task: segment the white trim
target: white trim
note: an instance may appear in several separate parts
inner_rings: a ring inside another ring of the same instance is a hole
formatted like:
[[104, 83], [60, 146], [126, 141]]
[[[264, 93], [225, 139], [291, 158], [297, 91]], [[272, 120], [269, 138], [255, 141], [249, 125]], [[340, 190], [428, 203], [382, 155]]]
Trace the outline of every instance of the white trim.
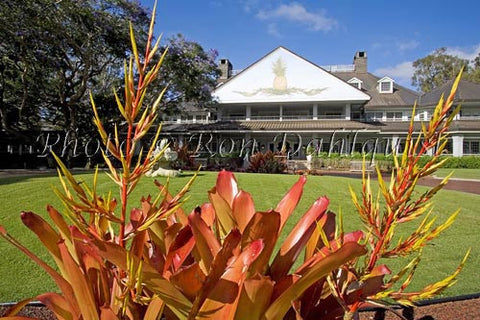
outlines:
[[354, 77], [352, 78], [346, 82], [350, 84], [351, 84], [358, 89], [361, 90], [362, 88], [363, 81], [357, 78], [358, 77]]
[[[377, 81], [378, 84], [377, 87], [379, 93], [393, 93], [393, 86], [394, 80], [389, 77], [386, 76]], [[387, 83], [389, 84], [389, 88], [388, 90], [384, 90], [382, 87], [382, 84], [386, 84]]]

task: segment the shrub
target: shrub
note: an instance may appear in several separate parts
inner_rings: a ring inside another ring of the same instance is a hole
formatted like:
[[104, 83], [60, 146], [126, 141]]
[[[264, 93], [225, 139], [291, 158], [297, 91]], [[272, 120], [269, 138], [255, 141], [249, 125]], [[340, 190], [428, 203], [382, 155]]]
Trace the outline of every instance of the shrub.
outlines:
[[[442, 156], [441, 159], [445, 161], [442, 167], [444, 168], [457, 169], [461, 168], [476, 169], [480, 169], [480, 156], [464, 156], [460, 157], [446, 156]], [[422, 156], [419, 160], [419, 166], [423, 167], [426, 164], [432, 159], [432, 156]]]
[[249, 161], [250, 163], [247, 169], [247, 172], [260, 173], [283, 173], [287, 168], [286, 163], [286, 159], [284, 155], [280, 153], [273, 153], [272, 151], [268, 151], [264, 153], [258, 152], [251, 156]]

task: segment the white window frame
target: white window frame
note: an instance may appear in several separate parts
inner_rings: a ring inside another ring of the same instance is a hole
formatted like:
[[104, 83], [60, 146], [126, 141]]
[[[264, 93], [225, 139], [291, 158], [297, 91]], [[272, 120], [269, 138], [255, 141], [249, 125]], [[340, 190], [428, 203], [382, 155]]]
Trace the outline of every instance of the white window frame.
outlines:
[[[378, 80], [378, 89], [379, 93], [393, 93], [393, 84], [394, 80], [388, 77], [383, 77], [382, 79]], [[384, 90], [383, 87], [384, 84], [387, 84], [388, 82], [389, 86], [388, 90]]]
[[354, 77], [347, 81], [347, 83], [348, 83], [360, 90], [362, 89], [362, 85], [363, 81], [355, 77]]

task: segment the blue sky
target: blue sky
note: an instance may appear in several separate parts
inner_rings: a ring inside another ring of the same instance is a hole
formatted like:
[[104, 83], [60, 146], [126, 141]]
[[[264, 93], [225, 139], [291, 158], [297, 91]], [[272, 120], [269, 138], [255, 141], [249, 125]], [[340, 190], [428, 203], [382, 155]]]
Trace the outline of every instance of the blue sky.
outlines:
[[[446, 47], [449, 53], [467, 59], [473, 59], [480, 51], [480, 2], [471, 0], [439, 1], [424, 0], [382, 1], [321, 0], [315, 1], [231, 0], [158, 0], [157, 12], [156, 35], [162, 33], [167, 37], [181, 32], [187, 39], [198, 42], [206, 49], [216, 49], [219, 53], [219, 58], [228, 58], [232, 63], [234, 69], [243, 69], [279, 46], [283, 46], [319, 65], [351, 64], [356, 51], [367, 51], [369, 71], [379, 76], [390, 75], [396, 82], [409, 87], [413, 71], [412, 62], [431, 53], [437, 48]], [[153, 0], [141, 0], [142, 4], [150, 9], [153, 5]]]

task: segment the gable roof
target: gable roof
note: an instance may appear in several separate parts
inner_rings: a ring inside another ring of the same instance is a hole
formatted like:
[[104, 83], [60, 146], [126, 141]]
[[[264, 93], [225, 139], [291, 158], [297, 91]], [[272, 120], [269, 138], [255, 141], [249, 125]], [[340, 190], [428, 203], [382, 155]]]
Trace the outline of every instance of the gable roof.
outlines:
[[295, 102], [317, 102], [346, 101], [356, 103], [363, 103], [370, 100], [370, 96], [348, 84], [338, 77], [283, 47], [278, 47], [250, 66], [215, 89], [213, 93], [219, 103], [228, 103]]
[[[454, 102], [466, 102], [475, 101], [480, 102], [480, 84], [464, 80], [460, 80], [454, 100]], [[421, 106], [435, 106], [438, 102], [442, 94], [444, 94], [446, 98], [450, 92], [454, 82], [454, 80], [450, 80], [442, 85], [422, 95], [420, 102]]]
[[346, 81], [355, 77], [363, 81], [362, 86], [362, 90], [372, 98], [365, 104], [366, 109], [371, 108], [398, 107], [412, 107], [416, 100], [420, 99], [420, 93], [411, 90], [400, 85], [393, 81], [393, 93], [389, 93], [387, 94], [378, 92], [378, 82], [383, 79], [389, 77], [378, 77], [368, 72], [366, 73], [354, 72], [335, 72], [334, 74], [338, 77]]

